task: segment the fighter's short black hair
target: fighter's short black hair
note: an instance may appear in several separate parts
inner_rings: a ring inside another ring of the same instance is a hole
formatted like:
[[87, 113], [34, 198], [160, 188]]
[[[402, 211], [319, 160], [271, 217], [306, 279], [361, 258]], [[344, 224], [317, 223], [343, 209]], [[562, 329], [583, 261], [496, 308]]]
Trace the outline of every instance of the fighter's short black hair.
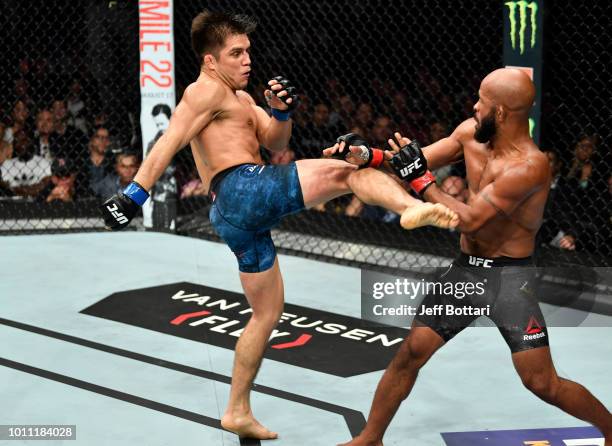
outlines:
[[218, 57], [218, 51], [224, 45], [226, 37], [233, 34], [249, 34], [256, 29], [257, 23], [254, 18], [246, 15], [221, 12], [215, 12], [204, 10], [195, 17], [192, 22], [191, 35], [192, 47], [200, 62], [205, 54], [210, 53]]

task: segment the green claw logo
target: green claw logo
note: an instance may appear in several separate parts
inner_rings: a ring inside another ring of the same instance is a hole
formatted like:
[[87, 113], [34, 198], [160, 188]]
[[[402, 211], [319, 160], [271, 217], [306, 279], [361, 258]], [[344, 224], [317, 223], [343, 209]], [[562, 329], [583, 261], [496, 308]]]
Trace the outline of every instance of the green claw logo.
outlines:
[[519, 1], [513, 1], [505, 2], [505, 4], [509, 9], [510, 31], [510, 36], [512, 48], [516, 50], [517, 24], [516, 14], [518, 9], [519, 21], [519, 26], [518, 35], [521, 56], [525, 51], [525, 36], [527, 25], [527, 10], [530, 9], [530, 15], [531, 35], [530, 44], [531, 48], [534, 48], [536, 43], [537, 25], [537, 20], [538, 5], [535, 1], [531, 2], [521, 0]]

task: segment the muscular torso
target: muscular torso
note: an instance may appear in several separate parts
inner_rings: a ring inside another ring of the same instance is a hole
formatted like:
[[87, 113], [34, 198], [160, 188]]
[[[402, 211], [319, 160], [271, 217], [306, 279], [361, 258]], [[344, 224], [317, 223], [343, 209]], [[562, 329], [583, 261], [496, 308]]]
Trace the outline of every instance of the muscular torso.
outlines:
[[[509, 216], [500, 211], [475, 232], [461, 235], [461, 249], [465, 253], [487, 257], [494, 257], [505, 256], [518, 258], [532, 255], [534, 248], [536, 234], [540, 227], [549, 190], [550, 174], [547, 174], [548, 182], [521, 201], [513, 212]], [[548, 169], [548, 163], [541, 163], [542, 159], [536, 159], [544, 156], [533, 142], [527, 144], [519, 150], [493, 151], [487, 145], [476, 142], [472, 137], [463, 142], [464, 158], [466, 167], [469, 192], [468, 205], [480, 191], [493, 181], [507, 169], [511, 168], [518, 163], [531, 163], [536, 162], [542, 164], [543, 168]]]
[[[254, 105], [251, 98], [245, 93], [241, 91], [234, 92], [229, 88], [224, 86], [225, 92], [221, 101], [214, 106], [213, 118], [199, 133], [191, 142], [191, 148], [200, 178], [207, 188], [214, 175], [229, 167], [244, 163], [262, 163], [257, 132], [257, 117]], [[201, 76], [196, 82], [211, 83], [216, 81]]]

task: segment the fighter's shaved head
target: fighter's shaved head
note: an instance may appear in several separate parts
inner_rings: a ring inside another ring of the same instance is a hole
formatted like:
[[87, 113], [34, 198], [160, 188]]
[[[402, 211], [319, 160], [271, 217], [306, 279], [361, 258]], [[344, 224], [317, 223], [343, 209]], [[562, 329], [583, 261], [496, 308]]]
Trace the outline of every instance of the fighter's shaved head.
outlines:
[[488, 97], [497, 105], [503, 106], [510, 111], [528, 113], [532, 106], [535, 98], [535, 86], [527, 74], [519, 69], [509, 68], [502, 68], [494, 71], [487, 75], [481, 83], [481, 92]]

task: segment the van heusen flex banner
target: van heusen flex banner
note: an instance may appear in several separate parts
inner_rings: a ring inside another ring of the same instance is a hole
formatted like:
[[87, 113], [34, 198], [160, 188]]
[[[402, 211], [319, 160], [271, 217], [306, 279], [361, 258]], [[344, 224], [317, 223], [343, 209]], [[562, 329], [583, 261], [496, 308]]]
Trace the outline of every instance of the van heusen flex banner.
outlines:
[[[139, 37], [141, 110], [140, 119], [143, 149], [143, 158], [167, 128], [171, 113], [175, 107], [174, 42], [173, 31], [173, 0], [163, 1], [141, 0], [139, 4]], [[161, 179], [151, 192], [151, 197], [143, 207], [144, 227], [152, 227], [154, 222], [153, 212], [156, 204], [161, 212], [156, 209], [156, 216], [161, 215], [159, 218], [167, 221], [155, 225], [174, 230], [174, 213], [168, 211], [167, 202], [175, 197], [171, 193], [173, 185], [169, 178], [166, 185], [163, 177], [173, 175], [162, 175]]]
[[539, 144], [540, 135], [542, 61], [544, 0], [534, 0], [530, 1], [520, 0], [510, 0], [504, 2], [503, 14], [504, 32], [504, 66], [523, 69], [532, 79], [536, 87], [536, 99], [530, 115], [530, 133], [536, 143]]
[[[373, 324], [356, 318], [307, 307], [286, 303], [278, 325], [273, 332], [265, 354], [266, 358], [299, 367], [343, 377], [348, 377], [385, 369], [408, 333], [406, 329], [379, 324]], [[251, 315], [251, 309], [244, 295], [230, 291], [187, 282], [176, 283], [115, 293], [84, 309], [81, 313], [122, 323], [227, 349], [233, 349]], [[194, 345], [194, 352], [200, 352], [199, 348]]]

